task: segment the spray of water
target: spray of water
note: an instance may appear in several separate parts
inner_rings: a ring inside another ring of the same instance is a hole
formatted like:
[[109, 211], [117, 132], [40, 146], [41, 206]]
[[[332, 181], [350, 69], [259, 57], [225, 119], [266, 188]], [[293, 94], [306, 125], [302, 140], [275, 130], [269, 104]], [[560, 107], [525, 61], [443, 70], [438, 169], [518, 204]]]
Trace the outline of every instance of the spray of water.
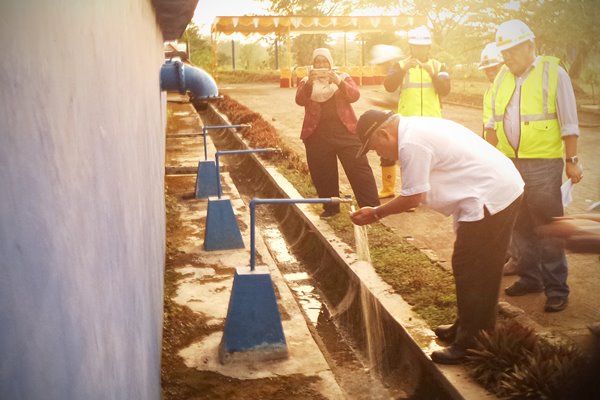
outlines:
[[368, 368], [375, 371], [382, 367], [385, 349], [385, 337], [382, 320], [380, 314], [378, 303], [368, 289], [361, 283], [360, 297], [365, 333]]
[[[360, 296], [360, 300], [363, 318], [365, 335], [367, 360], [369, 369], [376, 369], [382, 362], [382, 358], [385, 345], [383, 330], [377, 305], [368, 289], [361, 282]], [[358, 260], [370, 264], [371, 262], [367, 232], [367, 226], [354, 225], [354, 231], [356, 251]], [[355, 207], [351, 206], [351, 211], [355, 212]]]
[[[357, 257], [359, 261], [363, 261], [371, 263], [371, 258], [369, 248], [367, 230], [367, 226], [354, 225], [354, 234], [356, 250]], [[352, 213], [356, 210], [353, 204], [351, 208]]]

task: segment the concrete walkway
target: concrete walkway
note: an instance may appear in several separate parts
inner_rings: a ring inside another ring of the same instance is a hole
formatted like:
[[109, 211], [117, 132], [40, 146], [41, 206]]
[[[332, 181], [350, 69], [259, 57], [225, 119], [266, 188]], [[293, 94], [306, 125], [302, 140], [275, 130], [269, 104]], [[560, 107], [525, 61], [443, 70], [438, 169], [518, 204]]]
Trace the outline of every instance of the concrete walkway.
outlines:
[[[250, 268], [249, 231], [247, 225], [241, 231], [245, 249], [210, 251], [203, 250], [207, 210], [207, 199], [194, 199], [193, 194], [199, 157], [203, 154], [203, 142], [198, 115], [189, 103], [176, 106], [174, 114], [182, 128], [167, 135], [166, 172], [166, 183], [172, 193], [179, 190], [176, 207], [179, 215], [178, 228], [186, 237], [178, 241], [176, 251], [192, 261], [178, 268], [177, 272], [181, 274], [173, 300], [206, 319], [206, 329], [213, 332], [207, 335], [201, 335], [178, 353], [186, 367], [200, 371], [217, 373], [237, 381], [261, 380], [256, 385], [261, 388], [268, 380], [297, 379], [300, 375], [307, 383], [302, 394], [295, 394], [302, 397], [317, 394], [332, 400], [349, 398], [338, 385], [331, 369], [313, 338], [298, 304], [274, 262], [260, 235], [256, 239], [256, 255], [261, 268], [268, 268], [275, 289], [289, 356], [284, 359], [264, 361], [258, 353], [244, 360], [222, 364], [219, 359], [219, 346], [224, 333], [222, 327], [226, 318], [236, 268]], [[227, 173], [222, 172], [224, 198], [230, 199], [233, 210], [239, 220], [250, 221], [249, 212]], [[244, 392], [249, 393], [242, 385], [232, 385], [215, 390], [242, 398]], [[216, 150], [208, 136], [209, 154], [214, 155]], [[170, 96], [170, 100], [177, 100], [178, 96]], [[202, 267], [198, 267], [198, 260], [202, 260]], [[285, 390], [283, 386], [278, 390]]]

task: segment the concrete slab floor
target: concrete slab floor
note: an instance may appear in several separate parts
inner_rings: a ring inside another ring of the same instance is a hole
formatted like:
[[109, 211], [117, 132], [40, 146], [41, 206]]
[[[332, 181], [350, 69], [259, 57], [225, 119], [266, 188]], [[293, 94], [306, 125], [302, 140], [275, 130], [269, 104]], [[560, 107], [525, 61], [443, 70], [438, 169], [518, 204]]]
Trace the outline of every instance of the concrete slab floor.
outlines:
[[[275, 265], [259, 234], [256, 239], [257, 261], [269, 268], [282, 316], [282, 323], [289, 354], [288, 359], [272, 361], [252, 361], [231, 363], [224, 365], [219, 362], [218, 349], [222, 334], [222, 328], [178, 351], [187, 367], [203, 371], [210, 371], [241, 380], [300, 375], [319, 378], [311, 381], [314, 390], [326, 399], [344, 399], [349, 397], [339, 387], [331, 370], [309, 331], [304, 317], [290, 290]], [[224, 180], [224, 194], [232, 198], [232, 205], [238, 219], [246, 222], [241, 232], [245, 245], [244, 249], [216, 251], [203, 251], [204, 225], [207, 201], [203, 199], [188, 199], [177, 204], [180, 215], [180, 228], [188, 235], [179, 243], [178, 252], [197, 256], [205, 266], [197, 267], [190, 264], [178, 268], [177, 272], [181, 274], [173, 300], [206, 318], [207, 327], [222, 326], [226, 317], [235, 267], [249, 267], [249, 211], [241, 200], [227, 173], [221, 173]], [[173, 148], [186, 148], [183, 152], [175, 151], [167, 160], [167, 167], [194, 167], [198, 160], [188, 156], [190, 152], [200, 154], [201, 144], [196, 138], [181, 138]], [[178, 177], [193, 182], [193, 176], [178, 175]], [[185, 118], [184, 124], [198, 123], [192, 118]], [[214, 154], [214, 147], [209, 139], [210, 154]], [[193, 198], [193, 187], [189, 188]]]

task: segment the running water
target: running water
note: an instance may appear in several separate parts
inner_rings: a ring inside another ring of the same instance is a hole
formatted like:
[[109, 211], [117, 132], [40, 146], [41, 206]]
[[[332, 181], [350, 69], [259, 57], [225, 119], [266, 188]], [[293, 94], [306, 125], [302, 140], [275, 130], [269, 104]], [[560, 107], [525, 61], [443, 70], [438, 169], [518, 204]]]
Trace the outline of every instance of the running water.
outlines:
[[366, 351], [368, 366], [369, 370], [373, 370], [378, 371], [382, 367], [385, 349], [385, 336], [378, 302], [365, 285], [361, 281], [360, 288], [360, 299], [364, 328]]
[[[369, 370], [375, 369], [376, 370], [381, 366], [385, 347], [385, 342], [383, 328], [379, 313], [379, 307], [373, 296], [361, 281], [360, 288], [360, 301], [364, 327], [367, 360]], [[354, 225], [354, 231], [356, 251], [358, 260], [367, 263], [371, 263], [367, 231], [367, 226]], [[354, 205], [351, 205], [351, 212], [355, 211]]]
[[[354, 234], [356, 250], [357, 257], [359, 261], [363, 261], [371, 263], [367, 231], [367, 226], [361, 226], [354, 224]], [[355, 212], [355, 208], [353, 204], [350, 211]]]

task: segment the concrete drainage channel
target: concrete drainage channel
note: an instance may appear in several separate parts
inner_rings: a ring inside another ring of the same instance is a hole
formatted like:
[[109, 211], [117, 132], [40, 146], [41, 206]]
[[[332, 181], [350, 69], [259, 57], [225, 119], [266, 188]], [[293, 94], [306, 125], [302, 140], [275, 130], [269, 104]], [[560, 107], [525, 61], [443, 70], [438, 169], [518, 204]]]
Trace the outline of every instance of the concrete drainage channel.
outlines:
[[[424, 321], [412, 311], [408, 304], [377, 276], [371, 265], [357, 260], [354, 250], [339, 240], [328, 225], [317, 218], [309, 205], [304, 204], [266, 205], [259, 214], [261, 234], [286, 281], [302, 307], [312, 333], [341, 385], [349, 393], [355, 392], [354, 385], [368, 385], [373, 398], [419, 398], [428, 399], [457, 398], [494, 398], [489, 393], [469, 379], [466, 370], [460, 366], [439, 366], [432, 363], [427, 354], [438, 348], [433, 333]], [[254, 154], [249, 154], [228, 163], [227, 168], [234, 181], [243, 182], [237, 187], [242, 196], [266, 198], [297, 198], [301, 197], [286, 179]], [[213, 142], [219, 150], [246, 149], [246, 144], [233, 129], [210, 133]], [[205, 125], [226, 125], [230, 122], [212, 106], [200, 114]], [[251, 187], [251, 194], [244, 191]]]

